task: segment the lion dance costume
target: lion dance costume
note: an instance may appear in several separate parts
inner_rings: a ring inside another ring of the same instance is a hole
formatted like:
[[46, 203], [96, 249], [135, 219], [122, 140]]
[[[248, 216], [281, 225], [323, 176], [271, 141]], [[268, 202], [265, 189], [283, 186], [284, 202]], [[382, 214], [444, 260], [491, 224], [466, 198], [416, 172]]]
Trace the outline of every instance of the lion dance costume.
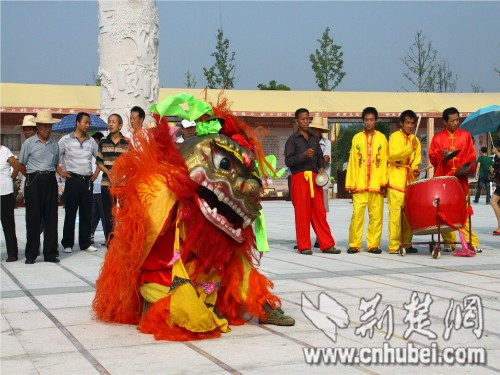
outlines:
[[[122, 176], [120, 181], [115, 181], [111, 191], [120, 203], [114, 209], [115, 223], [114, 236], [111, 242], [97, 282], [93, 308], [97, 319], [107, 322], [137, 324], [140, 331], [154, 335], [156, 339], [187, 340], [219, 337], [222, 332], [229, 332], [229, 324], [238, 325], [254, 317], [265, 318], [269, 311], [280, 311], [280, 299], [271, 293], [272, 282], [257, 270], [260, 258], [252, 225], [255, 220], [256, 229], [261, 226], [260, 203], [261, 182], [255, 160], [259, 160], [259, 169], [265, 172], [266, 163], [255, 131], [229, 113], [226, 100], [216, 107], [186, 94], [178, 94], [150, 107], [158, 126], [135, 135], [134, 146], [117, 160], [113, 168], [114, 176]], [[168, 125], [165, 115], [178, 116], [197, 123], [197, 136], [189, 138], [177, 148], [172, 141], [172, 129], [179, 129]]]

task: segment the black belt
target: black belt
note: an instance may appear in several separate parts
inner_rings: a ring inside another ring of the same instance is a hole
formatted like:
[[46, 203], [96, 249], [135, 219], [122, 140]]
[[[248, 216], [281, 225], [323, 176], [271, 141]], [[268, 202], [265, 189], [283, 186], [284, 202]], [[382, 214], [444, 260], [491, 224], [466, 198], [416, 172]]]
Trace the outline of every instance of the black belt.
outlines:
[[37, 172], [29, 173], [28, 172], [28, 176], [46, 175], [53, 174], [55, 175], [55, 171], [35, 171]]
[[86, 176], [82, 175], [72, 172], [68, 172], [70, 173], [72, 178], [75, 177], [81, 179], [85, 181], [87, 181], [91, 179], [92, 175], [90, 175]]

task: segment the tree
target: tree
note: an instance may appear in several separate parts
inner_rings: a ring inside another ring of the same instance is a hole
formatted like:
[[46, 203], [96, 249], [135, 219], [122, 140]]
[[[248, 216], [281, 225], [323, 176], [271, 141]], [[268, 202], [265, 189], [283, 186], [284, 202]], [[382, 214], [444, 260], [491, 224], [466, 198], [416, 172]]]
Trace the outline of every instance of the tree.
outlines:
[[94, 71], [93, 73], [93, 79], [95, 86], [101, 86], [101, 78], [97, 76], [96, 75]]
[[428, 90], [430, 92], [456, 92], [456, 83], [458, 78], [456, 74], [454, 75], [450, 67], [449, 63], [447, 59], [441, 59], [439, 63], [435, 67], [435, 71], [430, 82]]
[[484, 88], [483, 90], [480, 85], [474, 81], [473, 82], [471, 85], [472, 91], [474, 93], [480, 93], [484, 92]]
[[430, 41], [426, 42], [426, 38], [421, 30], [416, 33], [414, 42], [410, 47], [408, 53], [401, 60], [408, 69], [408, 71], [403, 74], [412, 84], [416, 86], [419, 92], [429, 92], [432, 86], [436, 67], [437, 50], [432, 47], [432, 42]]
[[229, 40], [225, 38], [222, 28], [218, 29], [216, 51], [211, 54], [215, 59], [214, 65], [209, 68], [203, 68], [203, 72], [207, 81], [208, 87], [212, 89], [219, 88], [224, 88], [229, 89], [234, 88], [235, 72], [235, 67], [234, 63], [235, 59], [235, 52], [229, 52]]
[[333, 39], [329, 36], [330, 29], [328, 26], [322, 35], [321, 39], [317, 39], [320, 45], [319, 49], [316, 49], [314, 53], [310, 55], [310, 61], [316, 77], [316, 82], [321, 91], [333, 91], [339, 85], [346, 74], [343, 70], [343, 52], [340, 51], [342, 47], [334, 43]]
[[349, 157], [349, 153], [354, 135], [362, 129], [364, 125], [358, 124], [347, 126], [341, 126], [339, 130], [339, 134], [338, 141], [332, 144], [332, 153], [331, 157], [332, 171], [332, 175], [335, 176], [338, 169], [342, 169], [343, 164], [348, 161]]
[[197, 84], [196, 77], [191, 74], [189, 70], [185, 73], [186, 80], [185, 82], [186, 88], [195, 88], [196, 84]]
[[268, 85], [260, 83], [256, 86], [261, 90], [275, 90], [290, 91], [290, 87], [287, 86], [283, 84], [276, 84], [278, 83], [274, 80], [270, 80]]

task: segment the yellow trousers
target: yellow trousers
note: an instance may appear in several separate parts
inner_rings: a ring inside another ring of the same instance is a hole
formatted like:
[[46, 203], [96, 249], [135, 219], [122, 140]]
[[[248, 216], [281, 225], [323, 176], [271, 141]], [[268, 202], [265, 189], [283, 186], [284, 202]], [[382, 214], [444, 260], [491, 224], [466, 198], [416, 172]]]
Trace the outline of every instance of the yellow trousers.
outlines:
[[376, 247], [380, 247], [380, 241], [382, 232], [383, 220], [384, 197], [381, 194], [373, 192], [363, 192], [353, 194], [353, 212], [350, 225], [349, 234], [349, 247], [355, 247], [361, 249], [362, 245], [362, 240], [364, 225], [365, 209], [368, 205], [369, 222], [366, 237], [368, 251], [369, 250]]
[[[479, 247], [479, 243], [478, 238], [473, 229], [471, 228], [470, 227], [468, 217], [462, 230], [463, 233], [467, 242], [471, 241], [471, 245], [475, 247]], [[456, 232], [449, 232], [447, 233], [443, 233], [442, 236], [444, 242], [457, 242], [457, 239]], [[468, 196], [466, 199], [466, 203], [468, 206], [467, 202], [469, 202]], [[455, 248], [455, 245], [451, 245], [452, 248]], [[471, 237], [471, 239], [468, 238]]]
[[389, 220], [388, 224], [389, 242], [388, 249], [390, 253], [397, 252], [401, 243], [401, 230], [403, 230], [403, 243], [410, 243], [412, 239], [412, 232], [404, 214], [403, 217], [403, 228], [401, 228], [401, 210], [404, 205], [404, 201], [405, 193], [392, 189], [388, 189], [388, 208]]

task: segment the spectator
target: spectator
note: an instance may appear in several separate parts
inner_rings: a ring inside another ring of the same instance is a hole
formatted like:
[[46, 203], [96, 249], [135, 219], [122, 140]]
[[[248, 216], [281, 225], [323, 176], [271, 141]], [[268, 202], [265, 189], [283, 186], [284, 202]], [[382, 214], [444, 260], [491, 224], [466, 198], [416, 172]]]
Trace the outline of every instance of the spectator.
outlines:
[[103, 225], [104, 233], [106, 240], [107, 245], [111, 239], [110, 235], [113, 227], [112, 214], [113, 200], [109, 189], [115, 178], [112, 173], [112, 167], [117, 158], [123, 153], [127, 151], [129, 146], [128, 139], [121, 134], [123, 123], [122, 117], [118, 114], [111, 114], [108, 119], [108, 123], [109, 135], [105, 138], [101, 139], [98, 149], [96, 160], [97, 165], [103, 173], [101, 184], [101, 189], [104, 217], [105, 219]]
[[132, 133], [143, 128], [143, 123], [145, 119], [145, 112], [142, 108], [138, 106], [135, 106], [131, 109], [130, 114], [130, 125], [132, 129]]
[[487, 154], [487, 147], [482, 146], [480, 150], [480, 156], [477, 161], [475, 177], [477, 182], [475, 198], [473, 203], [479, 203], [479, 199], [482, 191], [484, 185], [486, 189], [486, 204], [489, 205], [491, 200], [490, 187], [490, 181], [488, 180], [488, 176], [489, 170], [493, 162]]
[[27, 239], [25, 253], [26, 257], [25, 264], [34, 264], [37, 257], [40, 244], [40, 226], [42, 216], [45, 223], [43, 253], [45, 262], [59, 263], [57, 245], [58, 205], [58, 195], [55, 171], [59, 163], [59, 149], [57, 141], [50, 136], [52, 125], [61, 120], [53, 119], [52, 114], [49, 110], [39, 110], [35, 119], [37, 130], [36, 135], [29, 138], [22, 145], [20, 153], [20, 162], [27, 175], [25, 191], [26, 209], [26, 221]]
[[66, 179], [64, 191], [64, 197], [65, 217], [63, 231], [63, 237], [61, 243], [65, 253], [71, 253], [75, 240], [75, 223], [77, 210], [79, 214], [79, 246], [81, 250], [93, 252], [98, 250], [91, 243], [91, 227], [93, 182], [96, 178], [93, 174], [93, 166], [92, 159], [96, 156], [98, 147], [94, 139], [86, 134], [90, 126], [90, 115], [84, 112], [79, 112], [76, 117], [76, 126], [75, 131], [62, 137], [59, 142], [60, 157], [60, 161], [65, 163], [66, 171], [59, 165], [58, 172], [60, 176]]
[[1, 219], [7, 250], [7, 257], [6, 262], [14, 262], [18, 260], [18, 247], [15, 226], [14, 210], [15, 206], [14, 187], [13, 181], [15, 180], [20, 169], [20, 166], [11, 151], [6, 147], [0, 144], [0, 184], [1, 206]]
[[[27, 115], [23, 117], [23, 122], [21, 126], [22, 132], [25, 138], [25, 139], [29, 139], [31, 137], [36, 134], [36, 124], [34, 121], [35, 117], [32, 115]], [[21, 182], [20, 189], [23, 196], [24, 198], [25, 181], [25, 177], [26, 171], [22, 169], [21, 170], [22, 174], [21, 175]], [[41, 225], [43, 229], [43, 220]]]
[[182, 130], [182, 136], [178, 137], [176, 141], [176, 143], [182, 143], [189, 138], [197, 135], [196, 130], [196, 122], [183, 119], [181, 122]]

